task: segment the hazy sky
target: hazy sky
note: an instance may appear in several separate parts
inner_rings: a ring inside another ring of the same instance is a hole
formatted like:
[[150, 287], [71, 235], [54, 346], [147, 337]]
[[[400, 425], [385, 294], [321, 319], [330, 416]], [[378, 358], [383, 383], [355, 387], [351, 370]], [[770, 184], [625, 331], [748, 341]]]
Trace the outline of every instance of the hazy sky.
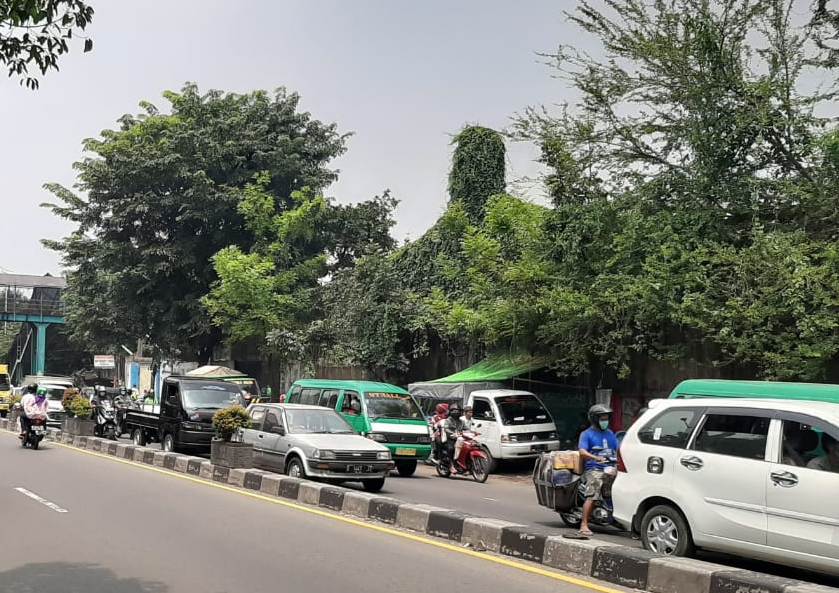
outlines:
[[[239, 92], [283, 86], [302, 94], [302, 107], [320, 120], [337, 122], [342, 131], [353, 131], [347, 154], [334, 163], [342, 173], [327, 193], [344, 202], [366, 199], [388, 187], [400, 201], [396, 238], [417, 237], [434, 222], [445, 206], [451, 135], [466, 123], [478, 123], [499, 129], [508, 125], [512, 114], [530, 104], [558, 102], [568, 95], [562, 82], [555, 80], [535, 52], [550, 50], [580, 34], [565, 21], [563, 10], [573, 7], [573, 0], [298, 0], [179, 0], [175, 1], [89, 0], [97, 12], [89, 33], [96, 43], [92, 54], [73, 53], [60, 61], [61, 72], [49, 74], [35, 93], [19, 86], [15, 79], [0, 78], [0, 183], [0, 234], [3, 238], [0, 270], [37, 274], [60, 272], [58, 258], [38, 244], [41, 237], [58, 238], [71, 228], [38, 205], [52, 197], [41, 186], [49, 181], [73, 184], [72, 163], [82, 157], [81, 140], [114, 125], [120, 114], [137, 111], [138, 100], [147, 99], [161, 107], [167, 105], [160, 95], [164, 89], [179, 89], [185, 81], [194, 81], [203, 89], [215, 88]], [[509, 145], [508, 180], [538, 175], [532, 146]], [[523, 189], [538, 198], [538, 186]]]

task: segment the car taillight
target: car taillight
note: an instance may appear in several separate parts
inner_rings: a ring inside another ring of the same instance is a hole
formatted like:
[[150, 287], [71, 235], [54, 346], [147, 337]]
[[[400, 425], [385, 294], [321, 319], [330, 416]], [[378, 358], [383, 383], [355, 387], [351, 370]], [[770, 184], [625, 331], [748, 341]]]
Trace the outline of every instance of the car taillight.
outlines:
[[617, 470], [618, 472], [627, 473], [627, 469], [622, 457], [620, 450], [618, 450], [617, 455], [617, 464], [616, 462]]

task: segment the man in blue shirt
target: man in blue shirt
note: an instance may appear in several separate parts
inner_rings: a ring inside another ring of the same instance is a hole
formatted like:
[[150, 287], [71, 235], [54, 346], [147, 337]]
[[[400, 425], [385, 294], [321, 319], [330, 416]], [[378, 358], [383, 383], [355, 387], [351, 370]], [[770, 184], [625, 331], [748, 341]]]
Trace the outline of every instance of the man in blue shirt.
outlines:
[[596, 404], [590, 408], [588, 415], [591, 426], [580, 435], [579, 444], [579, 451], [582, 458], [585, 462], [585, 476], [586, 486], [584, 492], [585, 500], [583, 508], [583, 515], [580, 530], [581, 535], [589, 536], [593, 534], [589, 527], [589, 522], [595, 502], [602, 500], [602, 493], [605, 468], [612, 465], [611, 459], [616, 455], [618, 444], [616, 436], [609, 428], [612, 411], [609, 407], [601, 404]]

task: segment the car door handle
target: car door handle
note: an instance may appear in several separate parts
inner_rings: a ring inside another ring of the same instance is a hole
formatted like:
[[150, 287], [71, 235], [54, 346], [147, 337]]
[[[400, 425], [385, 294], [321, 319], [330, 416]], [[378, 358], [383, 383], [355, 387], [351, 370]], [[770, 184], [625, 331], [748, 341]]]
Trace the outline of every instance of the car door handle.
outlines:
[[688, 457], [684, 457], [680, 459], [680, 462], [683, 466], [692, 471], [696, 471], [700, 469], [704, 466], [702, 459], [694, 456], [690, 456]]
[[796, 486], [799, 481], [798, 477], [794, 474], [790, 472], [771, 472], [770, 477], [774, 484], [787, 488]]

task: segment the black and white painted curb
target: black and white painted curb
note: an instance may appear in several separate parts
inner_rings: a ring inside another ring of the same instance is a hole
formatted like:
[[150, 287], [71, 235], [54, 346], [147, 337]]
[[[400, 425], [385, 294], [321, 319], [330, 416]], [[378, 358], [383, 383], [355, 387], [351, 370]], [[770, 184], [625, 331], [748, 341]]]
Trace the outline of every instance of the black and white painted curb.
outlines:
[[[388, 497], [254, 469], [231, 469], [214, 465], [204, 458], [150, 449], [94, 437], [74, 437], [50, 428], [47, 439], [80, 448], [254, 491], [259, 493], [329, 510], [462, 544], [476, 550], [497, 553], [630, 588], [657, 593], [839, 593], [839, 589], [713, 564], [693, 559], [662, 557], [637, 548], [595, 540], [574, 540], [555, 535], [549, 530], [494, 519], [471, 516], [462, 512], [421, 504], [408, 503]], [[0, 429], [9, 429], [9, 421], [1, 418]]]

